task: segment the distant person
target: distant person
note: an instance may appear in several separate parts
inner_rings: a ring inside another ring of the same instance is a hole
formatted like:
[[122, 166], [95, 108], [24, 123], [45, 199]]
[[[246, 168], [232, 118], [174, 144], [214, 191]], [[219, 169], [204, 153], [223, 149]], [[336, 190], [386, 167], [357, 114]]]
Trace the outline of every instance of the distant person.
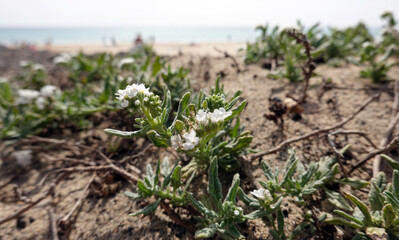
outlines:
[[134, 45], [132, 49], [129, 51], [132, 53], [136, 53], [140, 52], [144, 50], [144, 43], [142, 38], [139, 32], [136, 37], [134, 41]]
[[140, 33], [139, 34], [138, 33], [134, 42], [134, 45], [137, 46], [142, 45], [143, 44], [143, 40]]

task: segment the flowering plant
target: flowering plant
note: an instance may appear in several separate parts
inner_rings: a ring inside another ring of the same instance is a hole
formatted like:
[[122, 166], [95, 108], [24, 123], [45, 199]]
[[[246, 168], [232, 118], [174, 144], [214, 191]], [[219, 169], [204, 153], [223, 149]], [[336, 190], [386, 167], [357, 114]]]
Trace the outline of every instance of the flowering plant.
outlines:
[[[195, 103], [190, 103], [191, 94], [188, 92], [181, 98], [173, 122], [169, 124], [168, 120], [171, 110], [171, 96], [168, 90], [164, 90], [164, 99], [162, 102], [159, 96], [151, 92], [142, 84], [132, 84], [123, 89], [118, 91], [116, 94], [121, 106], [142, 114], [143, 118], [136, 118], [136, 124], [138, 131], [128, 132], [111, 129], [104, 129], [107, 133], [123, 137], [147, 136], [157, 147], [170, 147], [191, 157], [192, 161], [183, 168], [183, 176], [186, 177], [199, 168], [204, 168], [208, 167], [211, 159], [216, 156], [221, 163], [221, 166], [228, 170], [236, 168], [240, 164], [235, 157], [241, 153], [248, 147], [252, 139], [248, 132], [241, 132], [239, 126], [239, 121], [237, 117], [245, 107], [246, 101], [241, 102], [237, 107], [233, 107], [238, 100], [238, 96], [228, 101], [219, 93], [208, 96], [202, 92], [198, 96]], [[231, 122], [237, 118], [235, 127], [231, 127]], [[228, 131], [232, 137], [228, 138], [227, 133]]]

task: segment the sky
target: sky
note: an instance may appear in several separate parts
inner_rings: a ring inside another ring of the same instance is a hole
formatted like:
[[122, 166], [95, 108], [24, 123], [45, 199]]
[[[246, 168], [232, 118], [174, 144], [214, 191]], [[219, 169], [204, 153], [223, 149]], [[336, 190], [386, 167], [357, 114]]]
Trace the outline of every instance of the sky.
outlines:
[[399, 15], [399, 0], [335, 0], [331, 1], [323, 0], [247, 0], [243, 1], [233, 0], [101, 0], [0, 0], [0, 27], [102, 27], [143, 26], [244, 26], [251, 27], [268, 22], [273, 25], [293, 26], [299, 18], [306, 26], [320, 21], [324, 26], [346, 27], [362, 21], [371, 26], [381, 26], [380, 14], [388, 10], [393, 12], [398, 19]]

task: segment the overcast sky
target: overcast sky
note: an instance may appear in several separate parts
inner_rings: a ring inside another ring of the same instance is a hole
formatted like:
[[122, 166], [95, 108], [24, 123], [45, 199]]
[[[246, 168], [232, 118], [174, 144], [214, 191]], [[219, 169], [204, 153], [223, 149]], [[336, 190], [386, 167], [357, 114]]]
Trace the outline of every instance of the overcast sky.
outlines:
[[293, 25], [299, 18], [306, 26], [319, 21], [325, 26], [347, 26], [362, 21], [371, 26], [381, 26], [380, 14], [387, 10], [394, 12], [395, 16], [399, 18], [399, 0], [335, 0], [331, 1], [321, 0], [247, 0], [243, 1], [231, 0], [127, 0], [0, 0], [0, 27], [54, 27], [97, 26], [252, 26], [268, 22], [272, 24], [287, 25]]

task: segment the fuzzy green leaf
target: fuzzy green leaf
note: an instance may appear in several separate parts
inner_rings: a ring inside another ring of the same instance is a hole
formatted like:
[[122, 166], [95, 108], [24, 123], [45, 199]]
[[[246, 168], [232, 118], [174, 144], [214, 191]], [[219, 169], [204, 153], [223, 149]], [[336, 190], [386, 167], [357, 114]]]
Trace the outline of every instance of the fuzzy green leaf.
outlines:
[[345, 196], [353, 203], [357, 206], [364, 216], [364, 220], [366, 225], [371, 226], [373, 225], [373, 223], [371, 215], [367, 206], [356, 197], [353, 195], [349, 193], [348, 192]]
[[215, 203], [217, 203], [222, 200], [222, 191], [221, 184], [218, 178], [218, 162], [216, 157], [214, 157], [211, 161], [208, 171], [208, 192], [212, 198]]
[[218, 226], [217, 224], [213, 224], [208, 227], [201, 229], [195, 232], [195, 238], [209, 238], [213, 236], [217, 231], [218, 230]]
[[327, 199], [329, 202], [337, 207], [346, 211], [352, 212], [353, 210], [353, 209], [349, 204], [345, 198], [338, 192], [333, 191], [326, 189], [324, 189]]
[[348, 178], [344, 178], [337, 181], [341, 184], [346, 184], [350, 186], [355, 189], [358, 189], [366, 187], [370, 184], [368, 181], [361, 180], [359, 179]]
[[240, 178], [239, 174], [235, 174], [233, 178], [233, 180], [230, 188], [229, 189], [225, 199], [224, 202], [229, 201], [234, 203], [236, 202], [236, 198], [237, 192], [240, 182]]
[[150, 204], [141, 210], [135, 213], [128, 215], [131, 216], [137, 216], [141, 214], [145, 214], [144, 215], [154, 212], [157, 208], [160, 203], [161, 199], [159, 199], [154, 202], [155, 203]]
[[382, 211], [383, 213], [383, 219], [385, 228], [389, 228], [392, 223], [396, 217], [395, 211], [394, 210], [391, 204], [386, 204]]
[[177, 190], [181, 185], [181, 166], [179, 165], [174, 168], [173, 173], [171, 178], [171, 182], [173, 187], [173, 189]]

